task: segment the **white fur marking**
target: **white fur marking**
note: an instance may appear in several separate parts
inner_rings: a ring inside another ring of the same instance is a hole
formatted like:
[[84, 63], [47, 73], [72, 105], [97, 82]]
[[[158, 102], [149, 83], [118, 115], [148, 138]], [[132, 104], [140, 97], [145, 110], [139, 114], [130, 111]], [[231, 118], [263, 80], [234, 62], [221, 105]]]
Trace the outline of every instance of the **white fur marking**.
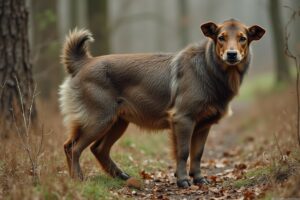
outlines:
[[64, 123], [68, 128], [74, 123], [78, 123], [83, 126], [85, 126], [89, 123], [88, 113], [84, 105], [81, 101], [78, 95], [78, 91], [77, 91], [71, 87], [71, 79], [72, 78], [68, 77], [66, 79], [60, 87], [59, 92], [60, 98], [59, 98], [61, 114], [62, 113], [64, 117]]

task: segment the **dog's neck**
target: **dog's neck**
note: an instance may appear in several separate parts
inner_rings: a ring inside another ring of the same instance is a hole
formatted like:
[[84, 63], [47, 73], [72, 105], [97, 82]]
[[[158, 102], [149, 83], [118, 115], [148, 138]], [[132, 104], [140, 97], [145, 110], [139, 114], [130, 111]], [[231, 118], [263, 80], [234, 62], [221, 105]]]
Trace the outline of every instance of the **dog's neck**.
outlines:
[[249, 66], [251, 56], [249, 51], [248, 55], [237, 65], [228, 67], [226, 71], [224, 69], [224, 62], [216, 55], [216, 51], [214, 42], [213, 41], [209, 39], [206, 44], [206, 48], [205, 57], [206, 64], [205, 66], [209, 75], [214, 81], [218, 81], [222, 83], [224, 87], [224, 89], [228, 89], [228, 92], [231, 93], [232, 97], [239, 93], [238, 92], [244, 76]]

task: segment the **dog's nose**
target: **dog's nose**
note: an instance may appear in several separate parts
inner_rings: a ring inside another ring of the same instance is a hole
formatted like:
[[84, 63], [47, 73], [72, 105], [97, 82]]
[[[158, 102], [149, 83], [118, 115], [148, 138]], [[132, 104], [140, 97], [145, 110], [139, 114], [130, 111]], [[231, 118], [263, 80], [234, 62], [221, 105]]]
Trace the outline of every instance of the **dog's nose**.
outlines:
[[230, 60], [236, 60], [237, 58], [237, 52], [235, 51], [228, 51], [227, 54], [227, 59]]

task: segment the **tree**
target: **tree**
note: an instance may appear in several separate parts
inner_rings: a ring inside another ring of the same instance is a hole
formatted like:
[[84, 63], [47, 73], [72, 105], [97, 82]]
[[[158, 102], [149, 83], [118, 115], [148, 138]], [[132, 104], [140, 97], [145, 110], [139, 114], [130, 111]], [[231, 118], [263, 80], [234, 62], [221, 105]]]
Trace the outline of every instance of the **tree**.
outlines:
[[[25, 0], [12, 1], [0, 0], [0, 14], [1, 24], [0, 35], [0, 84], [1, 88], [0, 95], [0, 134], [3, 136], [7, 136], [9, 130], [13, 129], [15, 124], [19, 125], [23, 123], [23, 115], [26, 120], [32, 120], [36, 119], [36, 112], [33, 100], [34, 90], [32, 74], [32, 68], [29, 57], [28, 24], [28, 12], [25, 4]], [[30, 109], [32, 114], [30, 116]]]
[[77, 20], [76, 20], [77, 22], [77, 26], [80, 28], [88, 28], [87, 11], [87, 0], [77, 0], [76, 3], [76, 10], [77, 16], [76, 14]]
[[283, 28], [281, 18], [281, 14], [279, 4], [279, 0], [270, 0], [269, 3], [269, 8], [271, 24], [273, 36], [274, 51], [276, 60], [275, 70], [276, 74], [276, 79], [277, 83], [282, 82], [288, 81], [292, 78], [291, 77], [289, 70], [289, 65], [286, 57], [284, 51], [284, 45]]
[[70, 0], [59, 0], [57, 3], [58, 21], [58, 26], [59, 32], [60, 42], [63, 42], [65, 39], [66, 35], [70, 29], [71, 27], [71, 7]]
[[109, 38], [110, 33], [108, 23], [108, 0], [91, 0], [89, 1], [88, 2], [88, 11], [90, 22], [89, 20], [90, 26], [91, 32], [92, 32], [96, 39], [94, 44], [91, 47], [94, 52], [95, 55], [102, 55], [110, 53]]
[[[293, 38], [295, 39], [295, 47], [294, 47], [296, 52], [300, 52], [300, 37], [299, 39], [300, 31], [300, 20], [295, 20], [294, 23], [294, 34]], [[300, 1], [296, 0], [294, 0], [292, 5], [297, 11], [298, 9], [298, 17], [300, 14]]]
[[187, 45], [188, 43], [188, 2], [185, 0], [178, 0], [179, 15], [180, 19], [179, 20], [180, 24], [179, 25], [180, 43], [181, 47], [183, 47]]

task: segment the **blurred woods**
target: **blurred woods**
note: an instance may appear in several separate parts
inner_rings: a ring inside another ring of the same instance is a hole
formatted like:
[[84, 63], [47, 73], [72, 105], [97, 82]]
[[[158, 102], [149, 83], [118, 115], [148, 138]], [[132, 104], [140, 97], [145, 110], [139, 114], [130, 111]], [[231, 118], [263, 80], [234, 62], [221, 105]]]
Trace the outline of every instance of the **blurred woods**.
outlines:
[[[206, 198], [256, 199], [278, 197], [284, 192], [289, 197], [296, 197], [299, 192], [300, 177], [299, 148], [295, 148], [295, 139], [294, 132], [299, 133], [300, 127], [299, 85], [296, 93], [293, 80], [296, 74], [299, 81], [300, 37], [300, 0], [106, 0], [0, 0], [0, 164], [0, 199], [118, 199], [126, 197], [130, 199], [139, 197], [155, 199], [165, 197], [166, 190], [171, 199]], [[231, 18], [238, 19], [249, 26], [257, 24], [265, 28], [267, 32], [259, 43], [253, 42], [253, 57], [249, 73], [240, 90], [240, 94], [232, 104], [234, 115], [213, 128], [209, 136], [202, 166], [204, 174], [212, 183], [209, 187], [187, 190], [183, 193], [176, 188], [173, 176], [174, 169], [166, 155], [169, 151], [167, 134], [156, 134], [149, 136], [141, 133], [140, 129], [130, 126], [128, 132], [114, 148], [113, 155], [129, 174], [145, 179], [145, 190], [138, 191], [125, 187], [125, 183], [109, 178], [100, 171], [93, 161], [92, 155], [88, 152], [82, 159], [88, 179], [82, 183], [69, 179], [62, 146], [67, 136], [62, 123], [63, 119], [59, 113], [57, 99], [58, 87], [64, 78], [64, 70], [59, 58], [64, 40], [69, 31], [75, 28], [87, 28], [93, 33], [95, 40], [91, 45], [91, 51], [94, 56], [117, 53], [168, 52], [178, 52], [187, 45], [205, 39], [199, 28], [201, 24], [210, 21], [218, 23]], [[296, 116], [296, 94], [298, 94], [298, 116]], [[35, 127], [31, 125], [34, 119], [39, 120]], [[4, 140], [2, 136], [11, 136]], [[300, 134], [297, 139], [300, 145]], [[295, 62], [298, 66], [295, 71]]]
[[285, 81], [289, 81], [291, 77], [289, 70], [287, 57], [284, 53], [284, 40], [283, 31], [284, 33], [283, 26], [281, 16], [281, 11], [280, 7], [279, 0], [270, 0], [269, 6], [270, 12], [271, 25], [273, 36], [273, 40], [274, 46], [275, 51], [274, 52], [276, 61], [275, 66], [276, 80], [279, 82]]
[[[58, 56], [64, 39], [69, 30], [75, 27], [90, 29], [96, 40], [91, 46], [93, 55], [101, 55], [111, 53], [156, 52], [176, 52], [189, 43], [201, 40], [203, 37], [199, 29], [200, 24], [209, 21], [220, 22], [231, 17], [239, 19], [249, 25], [258, 24], [266, 28], [268, 32], [260, 45], [253, 45], [255, 58], [250, 74], [254, 75], [263, 72], [275, 72], [277, 81], [290, 79], [289, 62], [283, 53], [283, 27], [287, 20], [288, 10], [284, 9], [283, 5], [298, 6], [299, 1], [259, 0], [250, 1], [244, 0], [238, 2], [231, 0], [220, 7], [221, 0], [206, 0], [202, 1], [190, 0], [168, 0], [162, 1], [156, 0], [152, 1], [142, 0], [100, 0], [78, 0], [74, 1], [68, 0], [46, 1], [28, 0], [30, 19], [30, 32], [32, 48], [32, 56], [34, 67], [34, 72], [43, 96], [48, 96], [52, 93], [56, 93], [55, 88], [61, 81], [63, 77], [62, 68], [59, 64]], [[293, 36], [293, 44], [299, 49], [299, 38]], [[300, 26], [295, 26], [295, 34]], [[235, 9], [244, 7], [249, 9]]]
[[[176, 52], [188, 44], [203, 39], [199, 28], [200, 24], [209, 21], [221, 22], [229, 18], [236, 18], [244, 22], [248, 25], [258, 24], [266, 28], [267, 34], [260, 45], [253, 45], [255, 57], [250, 74], [254, 75], [273, 71], [278, 82], [290, 79], [289, 62], [283, 51], [283, 28], [288, 16], [288, 10], [284, 9], [283, 5], [298, 6], [299, 1], [259, 0], [249, 1], [245, 0], [239, 1], [230, 0], [220, 8], [221, 0], [206, 0], [202, 1], [192, 0], [167, 0], [163, 1], [157, 0], [152, 1], [144, 0], [100, 0], [66, 0], [48, 1], [28, 0], [30, 19], [30, 39], [32, 47], [32, 58], [34, 66], [34, 73], [39, 86], [42, 96], [47, 97], [56, 92], [57, 86], [63, 78], [63, 71], [58, 58], [63, 41], [69, 30], [75, 27], [90, 29], [96, 41], [91, 45], [93, 55], [100, 55], [112, 53], [157, 52]], [[300, 38], [293, 36], [293, 45], [299, 49]], [[295, 26], [295, 34], [300, 26]], [[235, 9], [244, 7], [248, 9]]]
[[[76, 27], [90, 29], [94, 35], [95, 41], [91, 47], [93, 55], [101, 55], [111, 53], [156, 52], [177, 52], [189, 43], [196, 42], [204, 38], [200, 31], [200, 24], [208, 21], [221, 22], [230, 18], [235, 18], [249, 25], [258, 24], [266, 29], [267, 33], [259, 45], [253, 45], [254, 57], [250, 73], [250, 79], [261, 73], [274, 74], [274, 83], [287, 81], [291, 79], [291, 72], [290, 67], [293, 63], [288, 60], [283, 51], [284, 42], [283, 35], [283, 29], [289, 14], [289, 10], [283, 8], [284, 4], [296, 8], [300, 6], [300, 1], [294, 0], [289, 1], [269, 0], [242, 0], [238, 1], [232, 0], [225, 1], [217, 0], [163, 0], [100, 0], [61, 0], [51, 1], [25, 0], [27, 5], [28, 13], [24, 10], [24, 6], [14, 1], [1, 0], [0, 13], [1, 18], [0, 45], [0, 72], [1, 90], [0, 107], [2, 116], [4, 109], [12, 108], [7, 103], [12, 101], [18, 94], [15, 74], [20, 83], [22, 92], [26, 96], [25, 100], [32, 95], [33, 87], [31, 77], [31, 66], [33, 66], [33, 76], [37, 84], [41, 99], [46, 99], [52, 97], [56, 98], [57, 89], [64, 76], [63, 68], [59, 62], [59, 56], [64, 39], [68, 31]], [[296, 21], [292, 31], [291, 44], [295, 51], [299, 52], [300, 46], [300, 38], [295, 36], [300, 34], [299, 21]], [[5, 6], [13, 2], [16, 4], [11, 11]], [[31, 63], [29, 62], [28, 45], [27, 39], [29, 39], [31, 49], [30, 54]], [[11, 44], [9, 37], [16, 37], [15, 43]], [[20, 16], [20, 21], [16, 24], [14, 20]], [[25, 24], [28, 19], [29, 27]], [[15, 17], [14, 13], [18, 13]]]

